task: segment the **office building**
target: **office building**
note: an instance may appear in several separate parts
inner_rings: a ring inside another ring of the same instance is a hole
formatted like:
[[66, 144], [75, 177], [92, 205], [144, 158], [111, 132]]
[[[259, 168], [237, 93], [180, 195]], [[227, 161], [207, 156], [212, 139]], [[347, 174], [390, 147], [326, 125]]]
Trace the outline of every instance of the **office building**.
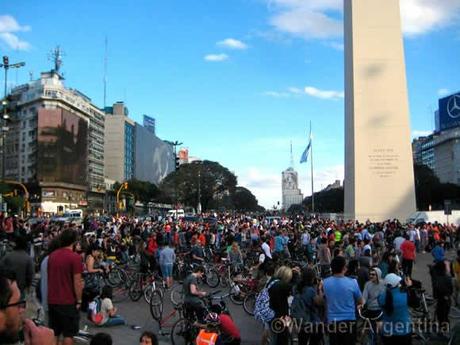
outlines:
[[282, 208], [287, 211], [291, 205], [298, 204], [302, 204], [303, 198], [301, 191], [298, 187], [298, 173], [291, 167], [286, 170], [282, 172]]
[[117, 102], [111, 107], [105, 107], [106, 118], [105, 125], [105, 177], [112, 180], [120, 182], [126, 181], [134, 178], [135, 172], [135, 122], [128, 117], [129, 113], [128, 109], [123, 102]]

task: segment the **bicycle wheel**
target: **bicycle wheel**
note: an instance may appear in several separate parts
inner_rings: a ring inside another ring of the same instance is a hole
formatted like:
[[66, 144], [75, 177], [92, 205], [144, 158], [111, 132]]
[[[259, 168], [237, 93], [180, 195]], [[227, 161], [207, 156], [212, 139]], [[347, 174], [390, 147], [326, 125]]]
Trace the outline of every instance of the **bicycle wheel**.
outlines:
[[246, 295], [243, 301], [243, 308], [247, 314], [251, 315], [252, 316], [254, 315], [254, 311], [256, 298], [256, 294], [255, 293], [251, 293], [247, 295]]
[[122, 269], [118, 267], [113, 267], [110, 271], [107, 276], [107, 282], [111, 287], [115, 287], [121, 285], [125, 280], [126, 282], [126, 274]]
[[175, 285], [171, 290], [170, 295], [170, 299], [173, 305], [176, 306], [183, 304], [184, 300], [184, 296], [183, 289], [182, 285]]
[[244, 301], [246, 294], [241, 291], [240, 287], [236, 284], [232, 283], [233, 285], [230, 289], [230, 299], [234, 304], [238, 305], [242, 305]]
[[206, 277], [205, 282], [208, 286], [212, 288], [216, 288], [219, 285], [220, 279], [218, 272], [214, 269], [208, 269], [206, 273]]
[[149, 302], [151, 316], [157, 321], [161, 320], [162, 315], [163, 311], [163, 300], [158, 290], [153, 290], [150, 296], [150, 304]]
[[158, 291], [158, 292], [163, 300], [164, 295], [164, 291], [160, 284], [157, 284], [153, 285], [151, 284], [145, 288], [143, 292], [144, 299], [149, 305], [150, 303], [150, 299], [153, 292], [154, 291]]
[[198, 332], [196, 328], [191, 324], [191, 322], [184, 318], [182, 318], [175, 323], [172, 328], [170, 338], [171, 336], [171, 341], [172, 345], [194, 345]]
[[142, 285], [140, 281], [134, 281], [129, 288], [129, 296], [132, 301], [137, 301], [142, 297], [143, 293]]

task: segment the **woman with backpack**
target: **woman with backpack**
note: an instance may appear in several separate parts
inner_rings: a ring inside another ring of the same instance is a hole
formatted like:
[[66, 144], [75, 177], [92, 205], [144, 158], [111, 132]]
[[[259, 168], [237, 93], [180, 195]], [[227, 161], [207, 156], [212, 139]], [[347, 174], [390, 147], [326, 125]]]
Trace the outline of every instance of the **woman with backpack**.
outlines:
[[[412, 332], [411, 319], [409, 311], [408, 296], [407, 290], [402, 288], [401, 285], [402, 278], [394, 273], [390, 273], [385, 277], [384, 282], [386, 289], [378, 298], [379, 304], [383, 311], [382, 337], [384, 345], [410, 345]], [[412, 286], [412, 281], [406, 277], [405, 284], [406, 288]]]
[[302, 273], [302, 277], [300, 282], [297, 286], [296, 292], [291, 305], [291, 316], [295, 321], [295, 325], [299, 328], [298, 339], [298, 345], [316, 345], [321, 343], [322, 337], [320, 326], [321, 321], [320, 314], [318, 307], [323, 304], [323, 295], [321, 286], [318, 286], [316, 274], [314, 270], [310, 268], [306, 268]]

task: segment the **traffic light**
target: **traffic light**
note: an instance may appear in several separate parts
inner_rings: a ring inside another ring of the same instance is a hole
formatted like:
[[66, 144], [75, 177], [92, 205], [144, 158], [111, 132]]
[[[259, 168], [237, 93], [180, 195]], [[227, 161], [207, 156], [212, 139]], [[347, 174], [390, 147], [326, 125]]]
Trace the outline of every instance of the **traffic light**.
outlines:
[[175, 169], [177, 170], [180, 166], [180, 159], [176, 154], [175, 159]]
[[3, 64], [4, 66], [8, 66], [9, 64], [9, 60], [8, 56], [3, 56]]

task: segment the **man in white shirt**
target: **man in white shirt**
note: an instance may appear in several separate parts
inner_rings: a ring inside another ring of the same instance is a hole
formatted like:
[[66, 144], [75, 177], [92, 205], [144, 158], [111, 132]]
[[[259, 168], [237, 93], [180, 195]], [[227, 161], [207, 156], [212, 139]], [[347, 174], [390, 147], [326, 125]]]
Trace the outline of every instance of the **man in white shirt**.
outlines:
[[270, 241], [269, 237], [267, 237], [264, 242], [263, 242], [261, 247], [264, 253], [266, 258], [272, 259], [272, 256], [269, 244], [268, 244]]

